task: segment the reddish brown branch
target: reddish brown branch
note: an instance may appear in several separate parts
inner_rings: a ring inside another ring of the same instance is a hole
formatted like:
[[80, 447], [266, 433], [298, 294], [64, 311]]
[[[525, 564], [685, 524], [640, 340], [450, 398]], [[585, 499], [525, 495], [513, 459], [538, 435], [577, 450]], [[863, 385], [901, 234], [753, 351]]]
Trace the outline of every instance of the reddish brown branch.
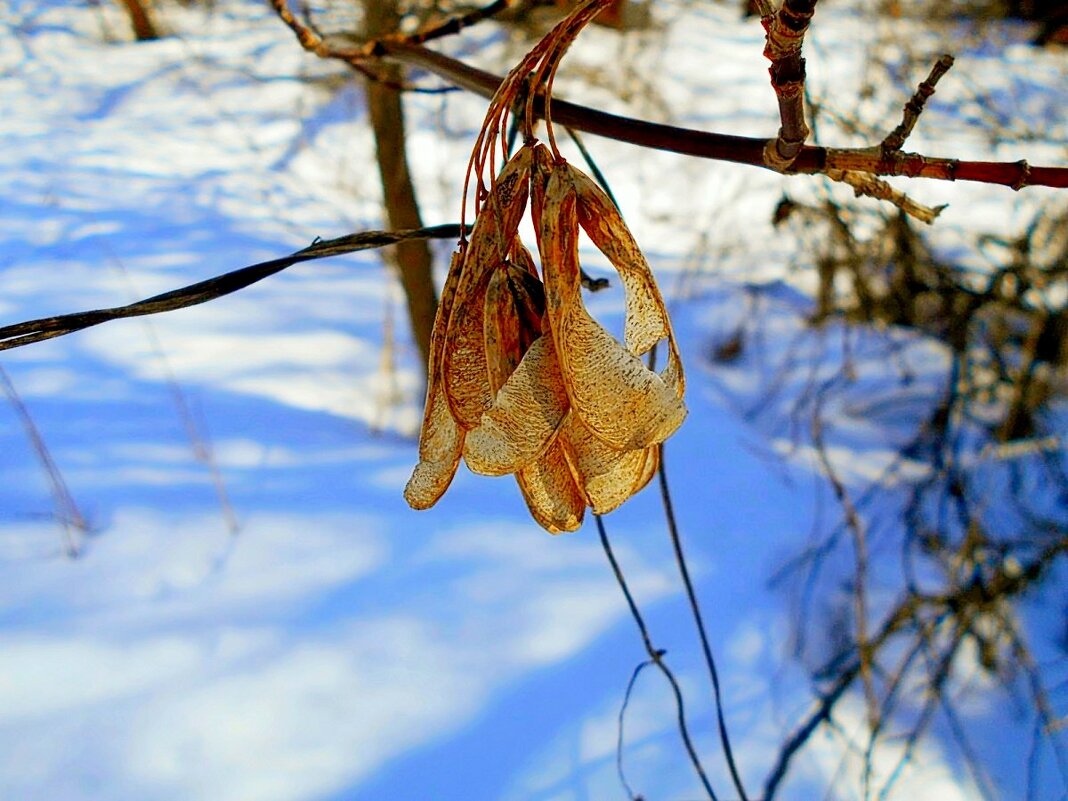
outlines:
[[[823, 173], [830, 169], [858, 170], [879, 175], [901, 175], [948, 180], [962, 180], [1014, 186], [1024, 177], [1024, 184], [1068, 188], [1068, 167], [1024, 167], [1025, 162], [976, 162], [930, 157], [906, 152], [884, 153], [881, 148], [841, 149], [804, 146], [789, 169], [793, 173]], [[766, 167], [763, 160], [764, 139], [699, 131], [619, 116], [553, 98], [553, 121], [582, 131], [641, 146], [698, 157]], [[455, 85], [485, 97], [491, 97], [502, 79], [492, 74], [426, 48], [397, 42], [381, 44], [382, 55], [424, 68]], [[535, 112], [541, 112], [541, 102], [535, 104]]]
[[[788, 172], [807, 174], [825, 173], [828, 169], [855, 170], [880, 175], [900, 175], [948, 180], [965, 180], [1019, 188], [1036, 185], [1068, 189], [1068, 167], [1031, 167], [1025, 162], [975, 162], [931, 157], [903, 152], [886, 153], [882, 148], [842, 149], [802, 146]], [[553, 119], [557, 124], [631, 144], [690, 156], [765, 167], [764, 155], [765, 139], [699, 131], [619, 116], [554, 98], [552, 106]], [[294, 18], [283, 0], [270, 0], [280, 17], [289, 25], [305, 48], [324, 58], [334, 58], [349, 62], [385, 57], [422, 68], [459, 87], [491, 99], [503, 79], [495, 75], [419, 45], [397, 40], [381, 41], [360, 47], [333, 47]], [[537, 97], [534, 107], [535, 114], [543, 114], [543, 101]]]

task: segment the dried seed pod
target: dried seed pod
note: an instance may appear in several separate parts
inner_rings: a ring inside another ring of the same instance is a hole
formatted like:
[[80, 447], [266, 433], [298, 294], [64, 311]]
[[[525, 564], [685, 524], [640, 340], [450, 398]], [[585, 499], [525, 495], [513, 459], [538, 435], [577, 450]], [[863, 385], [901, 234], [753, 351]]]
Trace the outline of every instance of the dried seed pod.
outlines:
[[485, 347], [491, 392], [497, 393], [513, 372], [529, 347], [542, 333], [541, 319], [544, 313], [544, 291], [529, 253], [516, 241], [516, 263], [507, 263], [492, 273], [485, 297], [484, 328]]
[[568, 416], [560, 435], [570, 464], [589, 506], [598, 514], [606, 514], [615, 509], [645, 486], [654, 474], [659, 461], [659, 444], [633, 450], [616, 450], [599, 440], [574, 414]]
[[579, 222], [594, 243], [611, 262], [619, 274], [625, 291], [625, 315], [624, 344], [636, 357], [645, 354], [660, 340], [666, 339], [668, 344], [668, 364], [660, 374], [666, 384], [673, 388], [678, 398], [682, 399], [685, 384], [681, 360], [666, 307], [648, 263], [618, 209], [607, 195], [589, 176], [572, 167], [569, 172], [578, 197], [577, 214]]
[[523, 280], [524, 286], [531, 299], [532, 307], [538, 310], [538, 327], [540, 332], [540, 318], [544, 311], [544, 291], [538, 270], [529, 251], [517, 237], [514, 242], [513, 251], [514, 264], [522, 269], [527, 275]]
[[443, 387], [452, 416], [466, 431], [475, 427], [483, 412], [491, 406], [493, 397], [488, 378], [488, 367], [484, 342], [484, 319], [485, 299], [491, 272], [483, 271], [481, 279], [453, 309], [443, 357]]
[[466, 431], [476, 427], [482, 415], [492, 404], [493, 392], [489, 383], [484, 337], [485, 300], [491, 276], [504, 263], [526, 205], [532, 147], [524, 146], [504, 165], [475, 222], [447, 328], [443, 364], [444, 391], [454, 418]]
[[419, 446], [419, 461], [404, 491], [404, 496], [409, 505], [416, 509], [426, 509], [434, 505], [449, 486], [457, 468], [465, 435], [452, 416], [444, 392], [441, 369], [446, 327], [451, 313], [464, 256], [462, 250], [453, 254], [439, 304], [432, 332], [428, 373], [428, 386]]
[[530, 183], [530, 198], [531, 218], [535, 232], [539, 232], [541, 228], [541, 217], [545, 199], [545, 193], [548, 181], [553, 169], [553, 158], [551, 153], [545, 145], [539, 143], [533, 147]]
[[573, 410], [594, 435], [616, 450], [627, 451], [662, 442], [678, 428], [687, 413], [676, 386], [667, 384], [661, 376], [647, 369], [637, 357], [621, 344], [588, 314], [581, 299], [578, 247], [577, 197], [567, 164], [560, 164], [553, 169], [548, 182], [542, 211], [539, 242], [545, 283], [547, 316], [555, 345], [563, 379]]
[[501, 475], [515, 472], [541, 454], [567, 409], [567, 399], [562, 387], [551, 338], [541, 336], [544, 295], [540, 280], [531, 272], [535, 269], [529, 253], [516, 241], [517, 264], [507, 263], [493, 272], [486, 295], [485, 322], [485, 347], [490, 387], [495, 394], [494, 401], [465, 439], [464, 458], [471, 471], [485, 475]]
[[551, 336], [542, 336], [533, 343], [516, 369], [497, 394], [493, 406], [482, 416], [479, 426], [467, 433], [463, 453], [465, 461], [473, 472], [489, 475], [501, 475], [517, 471], [539, 457], [545, 450], [568, 410], [568, 398], [564, 389]]
[[536, 521], [552, 534], [576, 530], [581, 526], [585, 509], [585, 499], [576, 483], [561, 443], [554, 439], [538, 459], [516, 473], [516, 478], [529, 510]]

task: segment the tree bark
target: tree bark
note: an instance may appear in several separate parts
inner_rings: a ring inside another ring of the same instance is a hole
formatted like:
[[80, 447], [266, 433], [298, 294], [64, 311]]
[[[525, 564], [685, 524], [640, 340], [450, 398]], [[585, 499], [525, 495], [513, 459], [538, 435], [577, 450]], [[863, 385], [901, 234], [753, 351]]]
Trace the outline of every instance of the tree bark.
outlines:
[[120, 0], [128, 15], [135, 38], [139, 41], [149, 41], [159, 39], [160, 33], [152, 17], [147, 0]]
[[[369, 115], [375, 138], [377, 162], [383, 189], [383, 198], [389, 225], [394, 229], [419, 228], [423, 225], [407, 161], [404, 120], [400, 94], [395, 88], [379, 81], [369, 81], [367, 85], [367, 99]], [[406, 298], [411, 326], [425, 368], [429, 358], [431, 334], [437, 303], [432, 274], [432, 259], [429, 247], [425, 241], [406, 241], [395, 246], [396, 261]], [[367, 37], [379, 37], [396, 31], [399, 22], [395, 0], [364, 0]], [[397, 65], [384, 65], [386, 78], [394, 85], [403, 81], [403, 69]]]

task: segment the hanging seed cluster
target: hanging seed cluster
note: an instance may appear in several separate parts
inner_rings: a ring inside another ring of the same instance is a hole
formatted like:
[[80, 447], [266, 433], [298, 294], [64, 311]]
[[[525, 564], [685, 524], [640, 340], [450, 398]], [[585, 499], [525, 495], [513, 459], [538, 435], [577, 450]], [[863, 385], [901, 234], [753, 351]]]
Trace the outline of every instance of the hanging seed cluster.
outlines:
[[[666, 308], [647, 262], [613, 202], [589, 177], [559, 155], [552, 132], [549, 104], [553, 74], [568, 45], [604, 2], [592, 0], [558, 25], [508, 76], [491, 105], [469, 165], [468, 182], [475, 178], [475, 219], [469, 241], [462, 240], [452, 259], [432, 333], [428, 391], [419, 447], [419, 462], [405, 490], [406, 501], [417, 510], [431, 507], [447, 489], [462, 457], [471, 471], [488, 476], [514, 475], [534, 519], [551, 533], [578, 529], [587, 506], [600, 515], [614, 509], [647, 484], [658, 467], [660, 446], [685, 418], [683, 369]], [[622, 344], [590, 316], [582, 300], [578, 246], [580, 227], [617, 269], [626, 295], [624, 339]], [[533, 138], [533, 93], [528, 93], [523, 145], [496, 173], [493, 163], [511, 107], [525, 86], [544, 86], [549, 148]], [[518, 236], [519, 223], [529, 209], [534, 227], [542, 271]], [[660, 341], [667, 342], [667, 366], [659, 373], [647, 368], [641, 359]]]

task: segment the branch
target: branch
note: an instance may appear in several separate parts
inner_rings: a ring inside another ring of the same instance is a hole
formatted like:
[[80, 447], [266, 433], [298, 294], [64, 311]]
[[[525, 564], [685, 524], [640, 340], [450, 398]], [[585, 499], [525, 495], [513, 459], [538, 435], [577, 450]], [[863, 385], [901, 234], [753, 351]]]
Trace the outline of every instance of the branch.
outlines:
[[49, 317], [0, 327], [0, 351], [15, 348], [39, 341], [65, 335], [116, 319], [155, 314], [193, 306], [230, 294], [284, 270], [297, 263], [395, 244], [406, 240], [439, 238], [458, 239], [462, 228], [454, 223], [426, 228], [397, 231], [374, 231], [352, 234], [330, 240], [319, 240], [292, 255], [246, 267], [128, 305]]
[[[879, 145], [870, 148], [842, 149], [802, 146], [787, 172], [805, 174], [826, 173], [828, 169], [852, 170], [881, 175], [900, 175], [948, 180], [964, 180], [1010, 186], [1016, 189], [1033, 185], [1068, 188], [1068, 167], [1032, 167], [1025, 161], [1011, 163], [962, 161], [897, 151], [889, 152]], [[645, 147], [697, 157], [765, 167], [765, 139], [706, 132], [655, 123], [611, 114], [554, 98], [552, 105], [553, 121], [577, 130]], [[450, 83], [491, 100], [503, 78], [401, 38], [392, 38], [351, 46], [335, 45], [296, 19], [287, 6], [287, 0], [268, 0], [278, 15], [293, 32], [304, 49], [319, 56], [356, 64], [379, 58], [389, 58], [425, 69]], [[544, 117], [544, 97], [540, 94], [534, 99], [533, 110], [539, 117]]]
[[[1030, 186], [1068, 187], [1068, 167], [1031, 167], [1026, 161], [1008, 162], [964, 161], [899, 151], [887, 152], [877, 145], [872, 147], [842, 149], [808, 146], [802, 148], [788, 170], [789, 174], [822, 174], [832, 169], [861, 171], [877, 175], [917, 177], [956, 181], [961, 180], [1020, 188]], [[655, 123], [612, 114], [554, 98], [552, 108], [554, 122], [588, 133], [640, 146], [697, 157], [763, 167], [766, 139], [708, 132]], [[488, 98], [492, 97], [501, 80], [498, 76], [423, 47], [402, 42], [379, 42], [380, 55], [423, 68], [462, 88]], [[544, 99], [537, 97], [534, 106], [535, 113], [542, 115]]]
[[947, 206], [930, 207], [914, 201], [903, 193], [896, 190], [886, 182], [869, 173], [848, 170], [828, 169], [826, 173], [827, 177], [837, 182], [844, 183], [853, 188], [856, 197], [865, 196], [889, 202], [911, 216], [930, 225]]
[[922, 112], [929, 97], [934, 94], [937, 83], [948, 71], [954, 64], [954, 56], [945, 54], [934, 65], [927, 79], [918, 86], [917, 90], [904, 107], [903, 118], [899, 126], [886, 137], [881, 144], [883, 149], [889, 151], [899, 151], [911, 133]]
[[763, 155], [767, 166], [778, 171], [784, 171], [789, 168], [801, 150], [810, 132], [805, 120], [804, 104], [805, 61], [801, 56], [803, 40], [814, 12], [817, 0], [787, 0], [778, 12], [761, 18], [766, 32], [765, 57], [771, 61], [770, 73], [772, 86], [778, 99], [781, 123], [777, 138], [767, 143]]

